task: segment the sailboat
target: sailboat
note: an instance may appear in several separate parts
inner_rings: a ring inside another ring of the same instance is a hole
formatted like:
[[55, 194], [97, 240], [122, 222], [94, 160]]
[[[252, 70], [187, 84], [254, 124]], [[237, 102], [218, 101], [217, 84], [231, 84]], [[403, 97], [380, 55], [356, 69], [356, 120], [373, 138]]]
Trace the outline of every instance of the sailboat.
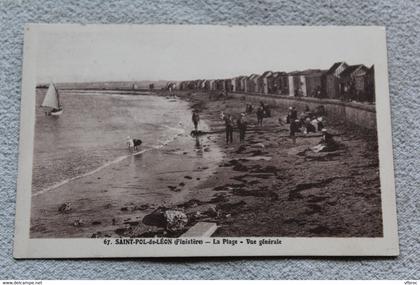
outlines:
[[48, 111], [46, 111], [46, 115], [58, 116], [62, 114], [63, 113], [63, 109], [61, 103], [60, 105], [60, 100], [58, 92], [54, 84], [51, 82], [49, 86], [48, 90], [41, 105], [41, 107], [48, 108]]

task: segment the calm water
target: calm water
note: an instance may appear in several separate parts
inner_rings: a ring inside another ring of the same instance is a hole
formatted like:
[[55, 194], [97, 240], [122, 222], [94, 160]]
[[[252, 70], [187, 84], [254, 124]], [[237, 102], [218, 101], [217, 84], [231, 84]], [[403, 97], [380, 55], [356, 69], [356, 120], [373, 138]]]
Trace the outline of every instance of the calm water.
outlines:
[[[192, 129], [191, 112], [188, 102], [180, 100], [171, 100], [156, 96], [114, 95], [103, 92], [90, 92], [84, 91], [60, 91], [64, 112], [60, 117], [46, 116], [41, 108], [36, 109], [35, 145], [33, 175], [33, 190], [31, 204], [31, 238], [91, 237], [93, 233], [101, 232], [113, 236], [118, 235], [116, 229], [126, 226], [125, 222], [130, 220], [141, 224], [143, 218], [157, 207], [164, 206], [171, 207], [196, 196], [202, 182], [213, 173], [222, 157], [222, 153], [211, 135], [194, 139], [189, 134]], [[137, 153], [130, 153], [127, 148], [126, 140], [127, 136], [142, 139], [144, 143]], [[71, 203], [71, 213], [62, 214], [57, 210], [63, 203]], [[41, 104], [46, 90], [37, 90], [37, 106]], [[200, 130], [208, 130], [206, 123], [201, 121]], [[74, 221], [83, 220], [83, 226], [74, 226]], [[127, 211], [133, 207], [147, 205], [145, 208]]]
[[[126, 137], [139, 138], [143, 140], [142, 151], [161, 147], [190, 129], [190, 111], [187, 103], [182, 101], [172, 102], [165, 98], [154, 96], [113, 95], [97, 92], [79, 93], [72, 91], [62, 91], [60, 98], [64, 107], [64, 112], [60, 117], [46, 116], [42, 108], [36, 107], [36, 122], [34, 152], [33, 183], [33, 194], [38, 194], [56, 188], [72, 179], [86, 175], [125, 159], [129, 154], [127, 150]], [[41, 104], [47, 89], [37, 89], [37, 106]]]

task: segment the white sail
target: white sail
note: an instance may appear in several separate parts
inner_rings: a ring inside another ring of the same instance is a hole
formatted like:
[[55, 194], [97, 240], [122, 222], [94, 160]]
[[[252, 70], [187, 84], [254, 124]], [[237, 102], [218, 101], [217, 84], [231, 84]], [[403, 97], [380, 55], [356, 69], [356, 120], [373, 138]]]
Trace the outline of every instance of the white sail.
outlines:
[[59, 102], [58, 95], [56, 91], [56, 89], [53, 83], [50, 83], [48, 90], [41, 105], [43, 107], [48, 107], [52, 108], [59, 109]]

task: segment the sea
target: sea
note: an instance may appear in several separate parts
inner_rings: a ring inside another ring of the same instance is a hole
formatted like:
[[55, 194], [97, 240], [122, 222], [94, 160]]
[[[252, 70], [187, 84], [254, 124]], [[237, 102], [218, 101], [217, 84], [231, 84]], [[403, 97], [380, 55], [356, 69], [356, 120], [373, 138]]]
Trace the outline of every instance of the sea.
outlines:
[[[210, 134], [194, 138], [190, 134], [193, 128], [190, 103], [178, 98], [168, 98], [148, 92], [128, 95], [120, 91], [68, 90], [59, 90], [64, 112], [60, 117], [48, 116], [40, 106], [47, 90], [38, 88], [36, 96], [36, 112], [33, 165], [30, 238], [89, 237], [99, 232], [115, 235], [118, 228], [125, 227], [127, 222], [142, 225], [142, 219], [154, 209], [161, 207], [170, 208], [198, 196], [198, 192], [206, 194], [207, 190], [201, 190], [200, 185], [214, 173], [224, 154], [216, 143], [216, 138]], [[143, 140], [143, 145], [135, 152], [128, 151], [127, 136]], [[71, 211], [65, 214], [58, 211], [63, 204], [71, 204]], [[201, 120], [199, 128], [202, 132], [210, 130], [205, 120]]]
[[[45, 111], [40, 106], [47, 90], [38, 88], [36, 94], [36, 112], [33, 167], [32, 188], [33, 195], [38, 195], [55, 189], [68, 182], [94, 173], [104, 168], [109, 167], [133, 155], [128, 151], [127, 142], [127, 137], [141, 139], [144, 143], [139, 149], [137, 154], [162, 148], [181, 136], [188, 137], [192, 129], [191, 112], [188, 102], [169, 98], [161, 97], [148, 93], [133, 95], [121, 94], [117, 91], [67, 90], [60, 91], [60, 99], [65, 111], [61, 116], [46, 116]], [[190, 137], [188, 141], [193, 148], [195, 141]], [[203, 122], [200, 127], [204, 130], [209, 129]]]

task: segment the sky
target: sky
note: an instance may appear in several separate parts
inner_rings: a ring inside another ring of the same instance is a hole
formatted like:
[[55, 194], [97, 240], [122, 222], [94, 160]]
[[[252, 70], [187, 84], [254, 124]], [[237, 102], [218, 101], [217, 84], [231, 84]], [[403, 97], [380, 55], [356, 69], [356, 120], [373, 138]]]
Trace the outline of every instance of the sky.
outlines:
[[35, 31], [37, 35], [36, 56], [37, 83], [48, 82], [134, 81], [149, 80], [182, 80], [228, 78], [255, 73], [262, 73], [266, 70], [287, 72], [308, 69], [328, 69], [334, 62], [345, 61], [349, 64], [364, 64], [368, 66], [379, 63], [384, 59], [376, 57], [376, 51], [382, 47], [383, 43], [384, 30], [377, 27], [298, 27], [276, 26], [229, 26], [145, 25], [104, 25], [37, 25]]

